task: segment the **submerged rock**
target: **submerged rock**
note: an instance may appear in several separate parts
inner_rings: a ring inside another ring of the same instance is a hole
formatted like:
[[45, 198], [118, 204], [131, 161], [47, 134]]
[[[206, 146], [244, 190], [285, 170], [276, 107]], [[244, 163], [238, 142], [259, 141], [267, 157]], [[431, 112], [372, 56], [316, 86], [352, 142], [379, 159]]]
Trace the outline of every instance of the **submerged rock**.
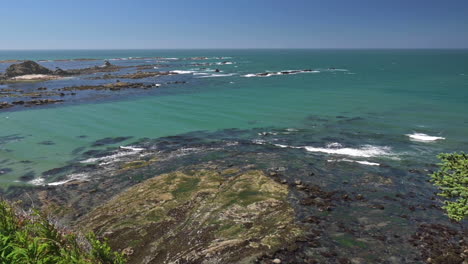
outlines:
[[132, 137], [108, 137], [95, 141], [92, 145], [93, 147], [100, 146], [109, 145], [119, 143], [132, 138]]
[[156, 86], [152, 85], [141, 83], [115, 82], [117, 83], [110, 83], [102, 85], [86, 85], [78, 86], [66, 87], [58, 89], [58, 91], [72, 91], [91, 90], [106, 90], [117, 91], [123, 89], [145, 88], [148, 89]]
[[27, 61], [17, 64], [13, 64], [11, 65], [7, 68], [5, 73], [6, 77], [14, 77], [23, 75], [38, 74], [52, 74], [53, 72], [49, 69], [33, 61]]
[[153, 77], [169, 75], [174, 75], [178, 74], [177, 72], [169, 71], [163, 72], [159, 71], [153, 72], [149, 72], [137, 71], [136, 73], [132, 73], [120, 75], [114, 75], [108, 74], [102, 75], [104, 76], [89, 78], [92, 79], [120, 79], [118, 78], [127, 79], [141, 79]]
[[[249, 171], [241, 173], [234, 169], [229, 169], [229, 173], [218, 172], [210, 170], [202, 170], [183, 172], [178, 171], [158, 176], [132, 187], [96, 209], [79, 221], [85, 225], [85, 229], [94, 231], [109, 238], [110, 244], [116, 249], [124, 250], [129, 247], [133, 248], [129, 263], [252, 263], [257, 257], [274, 251], [295, 241], [303, 232], [294, 222], [294, 211], [287, 199], [289, 191], [287, 186], [280, 184], [269, 178], [262, 171]], [[236, 176], [227, 176], [234, 172]]]

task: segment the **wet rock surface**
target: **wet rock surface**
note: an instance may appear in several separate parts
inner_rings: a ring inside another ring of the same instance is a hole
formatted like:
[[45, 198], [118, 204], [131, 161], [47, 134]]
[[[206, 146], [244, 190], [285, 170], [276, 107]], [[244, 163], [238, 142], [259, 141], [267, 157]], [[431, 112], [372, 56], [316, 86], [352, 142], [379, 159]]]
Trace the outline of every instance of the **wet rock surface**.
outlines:
[[416, 233], [412, 235], [408, 241], [418, 248], [424, 260], [425, 257], [427, 263], [442, 264], [455, 264], [468, 262], [468, 229], [461, 232], [455, 229], [439, 224], [421, 224]]

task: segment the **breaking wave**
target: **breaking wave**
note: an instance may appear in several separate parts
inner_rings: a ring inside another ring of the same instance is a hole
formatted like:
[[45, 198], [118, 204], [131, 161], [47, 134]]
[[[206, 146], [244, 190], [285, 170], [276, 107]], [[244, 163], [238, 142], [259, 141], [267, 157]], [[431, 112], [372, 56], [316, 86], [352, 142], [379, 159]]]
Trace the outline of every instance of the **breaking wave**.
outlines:
[[406, 134], [410, 139], [410, 140], [414, 141], [425, 142], [429, 142], [438, 140], [442, 140], [446, 139], [444, 137], [432, 136], [422, 133], [414, 133], [412, 134]]

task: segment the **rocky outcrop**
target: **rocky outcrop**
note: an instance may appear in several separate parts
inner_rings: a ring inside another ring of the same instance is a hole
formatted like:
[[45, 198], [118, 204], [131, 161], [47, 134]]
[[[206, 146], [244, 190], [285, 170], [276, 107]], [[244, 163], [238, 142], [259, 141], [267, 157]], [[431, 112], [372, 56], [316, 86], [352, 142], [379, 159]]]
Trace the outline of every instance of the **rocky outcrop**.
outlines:
[[140, 88], [147, 89], [155, 87], [159, 87], [158, 85], [154, 84], [155, 85], [140, 83], [134, 83], [120, 82], [116, 82], [114, 83], [110, 83], [102, 85], [88, 85], [78, 86], [66, 87], [58, 89], [58, 91], [71, 91], [92, 90], [108, 90], [115, 91], [123, 89], [131, 89]]
[[49, 69], [33, 61], [27, 61], [17, 64], [13, 64], [11, 65], [6, 69], [5, 76], [10, 78], [23, 75], [38, 74], [52, 74], [53, 72]]
[[177, 72], [169, 71], [161, 72], [163, 71], [148, 72], [138, 71], [134, 73], [119, 75], [105, 74], [99, 77], [94, 77], [88, 79], [94, 80], [103, 79], [141, 79], [160, 76], [175, 75], [179, 74]]
[[115, 72], [125, 68], [128, 68], [128, 66], [120, 66], [112, 64], [107, 61], [101, 66], [97, 66], [85, 68], [77, 69], [71, 69], [66, 71], [67, 75], [79, 75], [92, 74], [102, 72]]
[[13, 104], [11, 104], [7, 102], [0, 102], [0, 109], [4, 109], [8, 108], [13, 107]]
[[6, 102], [0, 102], [0, 109], [3, 109], [12, 107], [15, 105], [35, 106], [51, 104], [63, 102], [63, 100], [45, 99], [37, 99], [35, 100], [25, 101], [21, 100], [17, 101], [14, 101], [10, 103]]
[[220, 173], [212, 170], [178, 171], [158, 176], [132, 187], [96, 209], [79, 221], [88, 229], [108, 238], [112, 247], [129, 253], [130, 263], [251, 263], [259, 256], [273, 251], [292, 242], [303, 233], [300, 227], [294, 223], [294, 211], [287, 199], [289, 191], [287, 185], [276, 182], [260, 171], [252, 171], [240, 172], [236, 169], [228, 169]]
[[126, 68], [126, 66], [119, 66], [111, 64], [109, 61], [105, 61], [104, 65], [100, 66], [96, 66], [87, 68], [64, 70], [58, 67], [53, 71], [33, 61], [26, 61], [24, 62], [10, 65], [6, 70], [5, 74], [0, 74], [0, 80], [6, 83], [13, 83], [17, 81], [44, 81], [56, 79], [67, 76], [75, 75], [79, 75], [92, 74], [102, 72], [113, 72], [118, 71], [121, 69]]
[[57, 67], [55, 71], [53, 72], [55, 76], [56, 75], [60, 75], [62, 76], [69, 75], [71, 74], [66, 71], [58, 67]]

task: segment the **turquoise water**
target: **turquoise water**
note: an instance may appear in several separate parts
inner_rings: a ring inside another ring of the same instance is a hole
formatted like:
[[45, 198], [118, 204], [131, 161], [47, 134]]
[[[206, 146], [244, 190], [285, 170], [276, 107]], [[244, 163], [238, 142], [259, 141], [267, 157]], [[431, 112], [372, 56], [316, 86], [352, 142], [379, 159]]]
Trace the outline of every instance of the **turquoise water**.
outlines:
[[[128, 144], [142, 137], [155, 138], [201, 130], [212, 131], [233, 128], [243, 129], [262, 128], [266, 130], [290, 128], [301, 131], [280, 142], [292, 147], [309, 146], [312, 153], [332, 159], [350, 159], [384, 164], [388, 160], [404, 163], [409, 161], [434, 162], [436, 154], [442, 151], [468, 151], [468, 50], [193, 50], [189, 51], [167, 50], [109, 51], [0, 51], [0, 60], [17, 59], [49, 60], [56, 59], [89, 58], [165, 57], [178, 58], [201, 56], [214, 57], [228, 57], [233, 64], [219, 66], [224, 76], [193, 75], [193, 81], [176, 89], [109, 100], [95, 100], [49, 108], [0, 112], [0, 171], [0, 183], [7, 186], [29, 171], [39, 175], [43, 172], [64, 165], [77, 157], [75, 149], [90, 148], [94, 141], [109, 137], [133, 137], [116, 145]], [[302, 69], [312, 69], [318, 72], [264, 77], [244, 77], [248, 74]], [[419, 133], [442, 138], [434, 141], [414, 141], [408, 135]], [[356, 151], [370, 149], [376, 150], [359, 155]], [[260, 139], [274, 145], [275, 138]], [[180, 67], [179, 70], [187, 70], [194, 67]], [[259, 140], [254, 134], [251, 140]], [[48, 141], [52, 144], [38, 144]], [[345, 149], [351, 149], [352, 155]]]

